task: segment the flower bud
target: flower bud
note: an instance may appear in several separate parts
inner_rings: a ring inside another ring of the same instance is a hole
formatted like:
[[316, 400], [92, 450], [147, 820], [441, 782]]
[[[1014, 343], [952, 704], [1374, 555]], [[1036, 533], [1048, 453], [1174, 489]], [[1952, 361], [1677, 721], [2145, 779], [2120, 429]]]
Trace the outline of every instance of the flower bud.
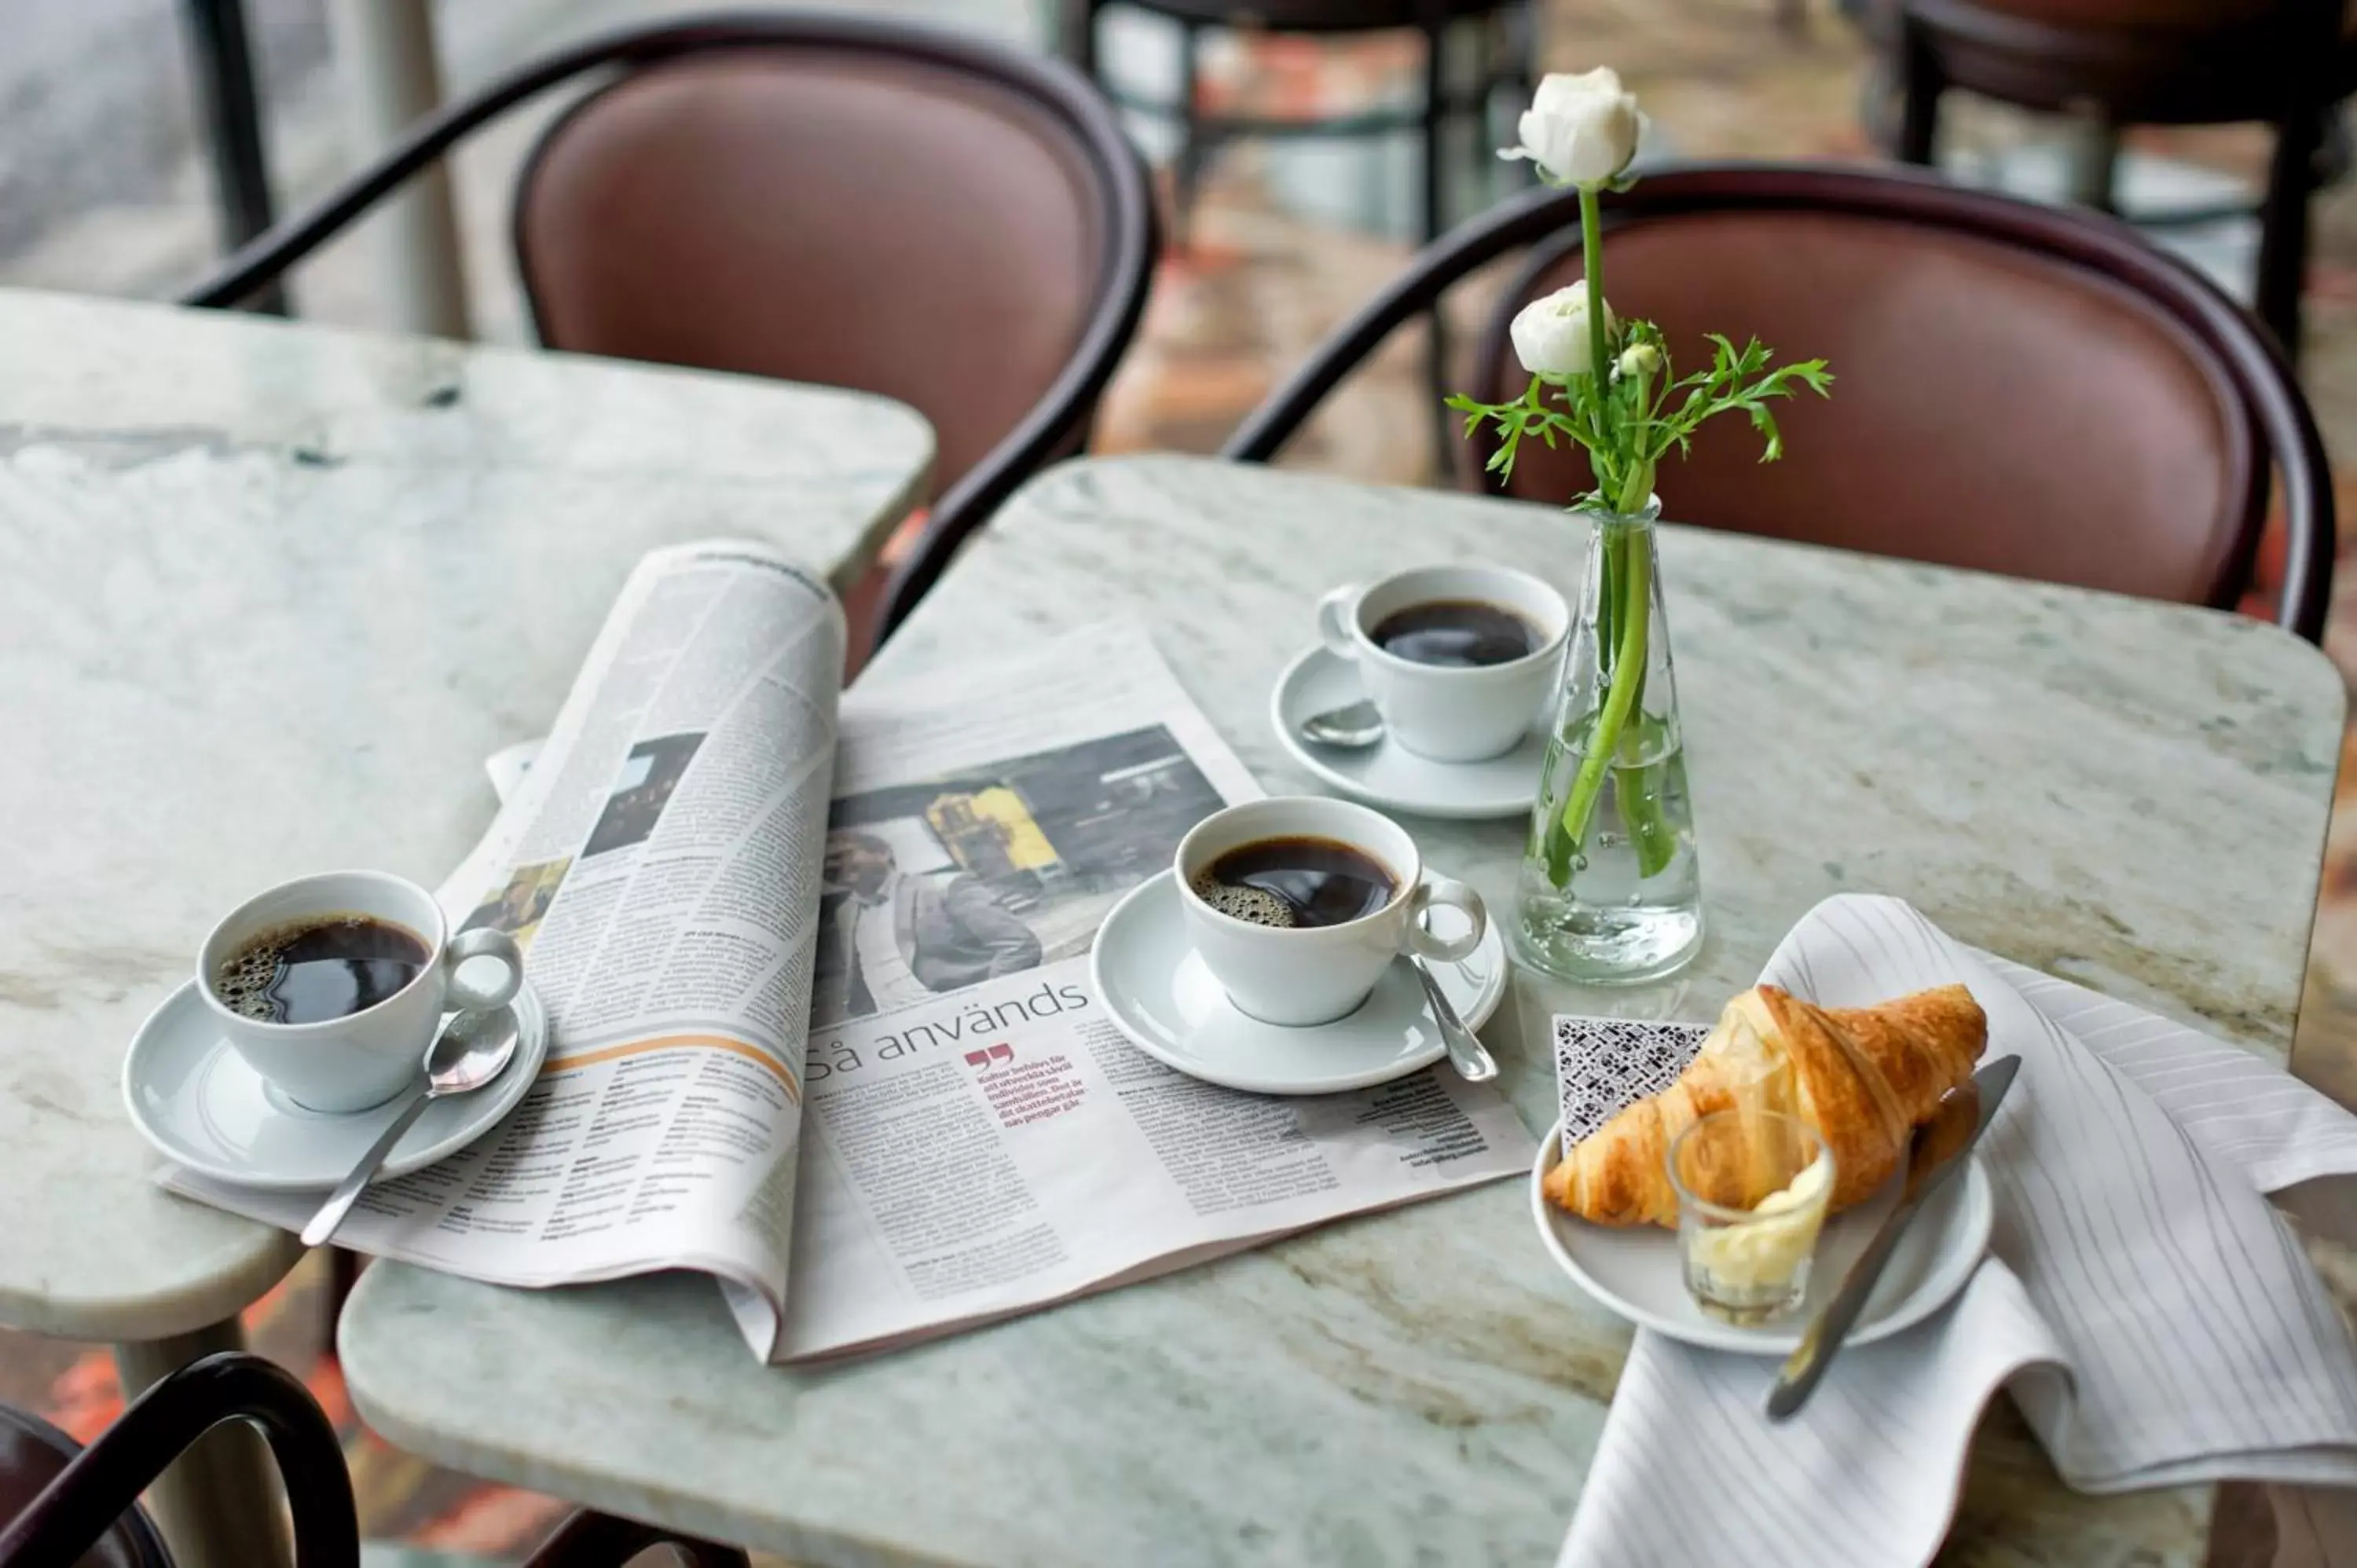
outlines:
[[1617, 362], [1618, 372], [1620, 377], [1651, 376], [1659, 371], [1663, 360], [1659, 350], [1652, 343], [1634, 343], [1621, 353]]

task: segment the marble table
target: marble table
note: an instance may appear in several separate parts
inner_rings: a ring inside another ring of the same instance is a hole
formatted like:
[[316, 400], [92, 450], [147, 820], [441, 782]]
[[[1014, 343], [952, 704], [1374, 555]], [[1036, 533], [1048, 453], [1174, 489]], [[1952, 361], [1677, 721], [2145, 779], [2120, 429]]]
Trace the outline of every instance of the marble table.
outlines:
[[[148, 1182], [149, 1154], [122, 1112], [117, 1069], [132, 1030], [191, 969], [196, 946], [218, 913], [261, 886], [302, 871], [360, 863], [436, 881], [472, 843], [493, 806], [478, 766], [488, 750], [542, 732], [622, 578], [646, 548], [717, 533], [770, 537], [848, 582], [913, 500], [932, 456], [931, 429], [911, 410], [856, 394], [568, 357], [368, 337], [233, 315], [0, 291], [0, 820], [8, 836], [0, 954], [0, 1326], [113, 1342], [131, 1391], [198, 1354], [237, 1344], [237, 1316], [300, 1255], [291, 1236], [165, 1195]], [[162, 1498], [188, 1566], [262, 1563], [250, 1550], [207, 1559], [203, 1545], [275, 1511], [187, 1474]]]
[[[361, 1413], [393, 1442], [457, 1467], [817, 1563], [1544, 1563], [1561, 1541], [1626, 1348], [1627, 1333], [1560, 1276], [1533, 1237], [1522, 1184], [1511, 1182], [1327, 1229], [1214, 1264], [920, 1348], [818, 1370], [753, 1366], [708, 1281], [681, 1276], [532, 1294], [389, 1266], [365, 1275], [341, 1325], [342, 1364]], [[2209, 1026], [2278, 1059], [2290, 1042], [2342, 716], [2342, 682], [2319, 652], [2275, 628], [2232, 616], [1673, 528], [1663, 541], [1712, 932], [1685, 974], [1643, 991], [1576, 993], [1525, 978], [1485, 1034], [1532, 1128], [1552, 1119], [1545, 1020], [1557, 1009], [1708, 1018], [1811, 903], [1841, 888], [1903, 894], [1964, 940]], [[1266, 693], [1286, 660], [1313, 640], [1311, 607], [1332, 583], [1431, 559], [1491, 556], [1577, 584], [1579, 531], [1548, 510], [1433, 493], [1361, 488], [1195, 459], [1150, 457], [1075, 463], [1043, 477], [1015, 499], [878, 659], [876, 679], [919, 677], [1106, 617], [1146, 624], [1187, 687], [1271, 790], [1308, 789], [1265, 728]], [[2067, 1493], [2007, 1405], [1989, 1417], [1955, 1529], [1961, 1561], [2095, 1566], [2201, 1563], [2211, 1498], [2195, 1488], [2093, 1500]], [[1522, 825], [1413, 822], [1430, 862], [1501, 900], [1512, 885]]]

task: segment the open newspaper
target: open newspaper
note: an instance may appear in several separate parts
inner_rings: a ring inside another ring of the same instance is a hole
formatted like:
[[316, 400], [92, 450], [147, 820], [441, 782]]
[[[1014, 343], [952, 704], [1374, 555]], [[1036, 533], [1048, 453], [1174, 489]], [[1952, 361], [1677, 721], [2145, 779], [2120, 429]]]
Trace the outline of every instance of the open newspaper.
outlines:
[[[631, 575], [554, 725], [481, 843], [440, 893], [456, 924], [513, 933], [554, 1029], [539, 1079], [500, 1127], [457, 1157], [371, 1188], [338, 1236], [342, 1245], [492, 1282], [540, 1287], [683, 1267], [715, 1274], [754, 1351], [770, 1362], [885, 1348], [1147, 1276], [1319, 1222], [1510, 1175], [1526, 1167], [1534, 1144], [1499, 1092], [1433, 1069], [1372, 1090], [1318, 1099], [1262, 1099], [1177, 1075], [1126, 1044], [1093, 995], [1086, 951], [1112, 903], [1168, 865], [1179, 836], [1209, 811], [1260, 792], [1139, 632], [1076, 633], [1010, 661], [837, 699], [845, 632], [824, 583], [764, 546], [724, 542], [656, 552]], [[168, 1187], [294, 1229], [316, 1199], [246, 1191], [170, 1167]]]

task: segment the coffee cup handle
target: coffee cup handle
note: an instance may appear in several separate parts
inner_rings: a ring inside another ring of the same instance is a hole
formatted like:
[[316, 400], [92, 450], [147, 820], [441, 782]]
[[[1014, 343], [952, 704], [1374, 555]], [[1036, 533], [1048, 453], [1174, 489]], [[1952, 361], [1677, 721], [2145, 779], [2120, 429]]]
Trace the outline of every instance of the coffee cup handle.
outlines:
[[1362, 590], [1359, 585], [1345, 585], [1328, 593], [1318, 603], [1316, 618], [1320, 639], [1326, 649], [1335, 656], [1347, 660], [1355, 660], [1354, 619], [1357, 603]]
[[[479, 928], [456, 934], [446, 946], [443, 963], [448, 978], [447, 1003], [454, 1010], [470, 1012], [490, 1011], [505, 1005], [516, 995], [522, 983], [522, 956], [512, 938], [507, 933], [490, 928]], [[494, 957], [503, 965], [503, 979], [485, 989], [462, 978], [459, 972], [467, 961], [477, 957]]]
[[[1437, 961], [1456, 961], [1469, 956], [1479, 946], [1487, 931], [1487, 911], [1480, 894], [1465, 884], [1447, 877], [1432, 876], [1420, 883], [1414, 895], [1411, 917], [1405, 934], [1407, 949], [1417, 956]], [[1466, 934], [1448, 940], [1437, 937], [1426, 928], [1425, 917], [1436, 906], [1454, 908], [1465, 915], [1470, 924]]]

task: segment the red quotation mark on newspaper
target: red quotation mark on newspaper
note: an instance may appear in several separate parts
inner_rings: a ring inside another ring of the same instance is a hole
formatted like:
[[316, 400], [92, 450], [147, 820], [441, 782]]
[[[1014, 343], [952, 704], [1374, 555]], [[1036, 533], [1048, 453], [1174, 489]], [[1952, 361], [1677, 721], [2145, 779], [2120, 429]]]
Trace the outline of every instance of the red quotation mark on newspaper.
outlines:
[[968, 1051], [964, 1055], [964, 1059], [968, 1065], [978, 1069], [987, 1069], [993, 1060], [1011, 1062], [1015, 1058], [1011, 1045], [1002, 1043], [989, 1047], [985, 1050]]

